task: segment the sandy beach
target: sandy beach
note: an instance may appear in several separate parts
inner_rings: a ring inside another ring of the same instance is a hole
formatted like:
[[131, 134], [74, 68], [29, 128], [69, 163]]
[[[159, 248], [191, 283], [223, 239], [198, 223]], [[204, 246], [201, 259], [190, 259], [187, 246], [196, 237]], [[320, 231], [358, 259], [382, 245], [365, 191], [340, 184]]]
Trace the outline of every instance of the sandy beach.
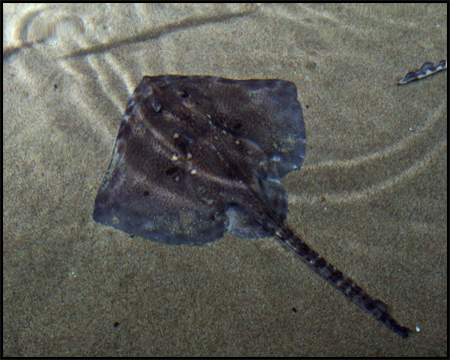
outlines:
[[[3, 356], [354, 356], [447, 357], [447, 70], [404, 86], [396, 86], [398, 80], [424, 63], [447, 59], [447, 4], [343, 5], [243, 5], [207, 5], [4, 4], [3, 79]], [[228, 233], [221, 239], [204, 246], [173, 246], [135, 237], [93, 221], [92, 215], [95, 197], [109, 164], [126, 103], [145, 74], [209, 75], [235, 79], [283, 79], [296, 83], [307, 131], [307, 151], [304, 166], [281, 179], [289, 196], [288, 225], [312, 247], [372, 295], [386, 303], [395, 319], [414, 330], [407, 340], [389, 330], [314, 273], [301, 259], [275, 238], [247, 239]]]

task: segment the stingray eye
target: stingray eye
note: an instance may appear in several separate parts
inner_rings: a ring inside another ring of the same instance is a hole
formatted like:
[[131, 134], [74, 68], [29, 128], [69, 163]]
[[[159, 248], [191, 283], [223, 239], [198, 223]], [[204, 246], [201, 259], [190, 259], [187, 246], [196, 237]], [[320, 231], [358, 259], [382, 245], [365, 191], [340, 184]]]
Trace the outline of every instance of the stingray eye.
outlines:
[[176, 91], [177, 95], [183, 98], [185, 98], [189, 97], [189, 94], [183, 89], [177, 89]]
[[233, 125], [233, 130], [236, 131], [241, 129], [242, 125], [239, 123], [237, 123]]
[[173, 166], [174, 167], [171, 167], [165, 170], [165, 173], [170, 176], [174, 174], [177, 170], [177, 167]]
[[159, 112], [161, 111], [163, 106], [161, 102], [154, 98], [153, 97], [150, 101], [150, 103], [152, 107], [155, 112]]
[[147, 190], [146, 189], [143, 193], [144, 196], [149, 196], [150, 192]]

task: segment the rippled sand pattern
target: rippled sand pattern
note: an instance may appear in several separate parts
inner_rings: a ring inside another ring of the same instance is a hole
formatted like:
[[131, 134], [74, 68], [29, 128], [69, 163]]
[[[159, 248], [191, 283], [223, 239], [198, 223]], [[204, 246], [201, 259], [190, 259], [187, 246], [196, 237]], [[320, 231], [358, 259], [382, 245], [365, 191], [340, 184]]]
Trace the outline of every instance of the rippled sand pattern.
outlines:
[[[424, 62], [447, 59], [447, 5], [249, 5], [4, 5], [3, 78], [4, 133], [3, 354], [7, 356], [168, 356], [172, 355], [246, 356], [446, 356], [447, 347], [447, 70], [398, 88], [397, 81]], [[98, 225], [91, 218], [96, 192], [108, 165], [126, 103], [142, 76], [159, 74], [208, 75], [238, 79], [273, 78], [295, 82], [303, 109], [307, 135], [307, 152], [303, 170], [282, 178], [289, 197], [288, 225], [306, 241], [376, 298], [386, 301], [395, 317], [416, 330], [406, 341], [376, 322], [318, 277], [275, 239], [244, 240], [230, 234], [208, 246], [175, 246], [155, 243]]]

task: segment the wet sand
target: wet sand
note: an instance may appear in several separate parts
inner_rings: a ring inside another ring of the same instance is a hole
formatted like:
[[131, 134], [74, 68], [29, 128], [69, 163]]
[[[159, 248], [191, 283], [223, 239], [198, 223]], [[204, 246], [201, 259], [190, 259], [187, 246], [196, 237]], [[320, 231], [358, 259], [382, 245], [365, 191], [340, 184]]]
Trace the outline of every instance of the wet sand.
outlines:
[[[447, 58], [447, 5], [266, 5], [262, 6], [184, 5], [4, 5], [3, 80], [4, 130], [3, 355], [11, 356], [447, 356], [447, 70], [399, 88], [395, 82], [426, 61], [435, 62]], [[228, 234], [222, 239], [205, 246], [169, 246], [130, 236], [92, 221], [93, 201], [107, 168], [127, 100], [143, 76], [160, 74], [211, 75], [237, 79], [278, 78], [295, 82], [307, 129], [307, 155], [303, 168], [282, 178], [289, 196], [289, 226], [342, 271], [357, 281], [369, 294], [387, 303], [394, 318], [410, 327], [422, 329], [405, 340], [383, 326], [319, 277], [276, 239], [244, 239]]]

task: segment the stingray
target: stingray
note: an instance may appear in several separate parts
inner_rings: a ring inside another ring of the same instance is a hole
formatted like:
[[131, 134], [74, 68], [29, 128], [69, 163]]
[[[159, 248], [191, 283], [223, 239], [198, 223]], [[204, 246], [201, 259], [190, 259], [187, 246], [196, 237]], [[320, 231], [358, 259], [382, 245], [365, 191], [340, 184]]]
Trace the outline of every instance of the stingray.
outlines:
[[420, 69], [413, 71], [407, 73], [404, 78], [400, 79], [398, 82], [398, 86], [403, 85], [409, 83], [413, 81], [419, 80], [436, 73], [447, 68], [447, 60], [442, 60], [435, 64], [430, 62], [426, 62], [421, 65]]
[[275, 236], [295, 252], [322, 277], [330, 282], [346, 296], [362, 307], [393, 331], [406, 338], [411, 330], [401, 325], [391, 316], [385, 303], [372, 298], [351, 279], [313, 250], [287, 226], [286, 221], [288, 209], [287, 193], [279, 179], [291, 171], [300, 169], [304, 161], [306, 146], [305, 126], [295, 84], [285, 80], [236, 80], [207, 76], [189, 76], [165, 75], [161, 76], [144, 76], [129, 100], [118, 135], [110, 164], [96, 197], [93, 219], [103, 224], [143, 238], [168, 244], [202, 244], [221, 238], [227, 230], [242, 237], [255, 238]]

